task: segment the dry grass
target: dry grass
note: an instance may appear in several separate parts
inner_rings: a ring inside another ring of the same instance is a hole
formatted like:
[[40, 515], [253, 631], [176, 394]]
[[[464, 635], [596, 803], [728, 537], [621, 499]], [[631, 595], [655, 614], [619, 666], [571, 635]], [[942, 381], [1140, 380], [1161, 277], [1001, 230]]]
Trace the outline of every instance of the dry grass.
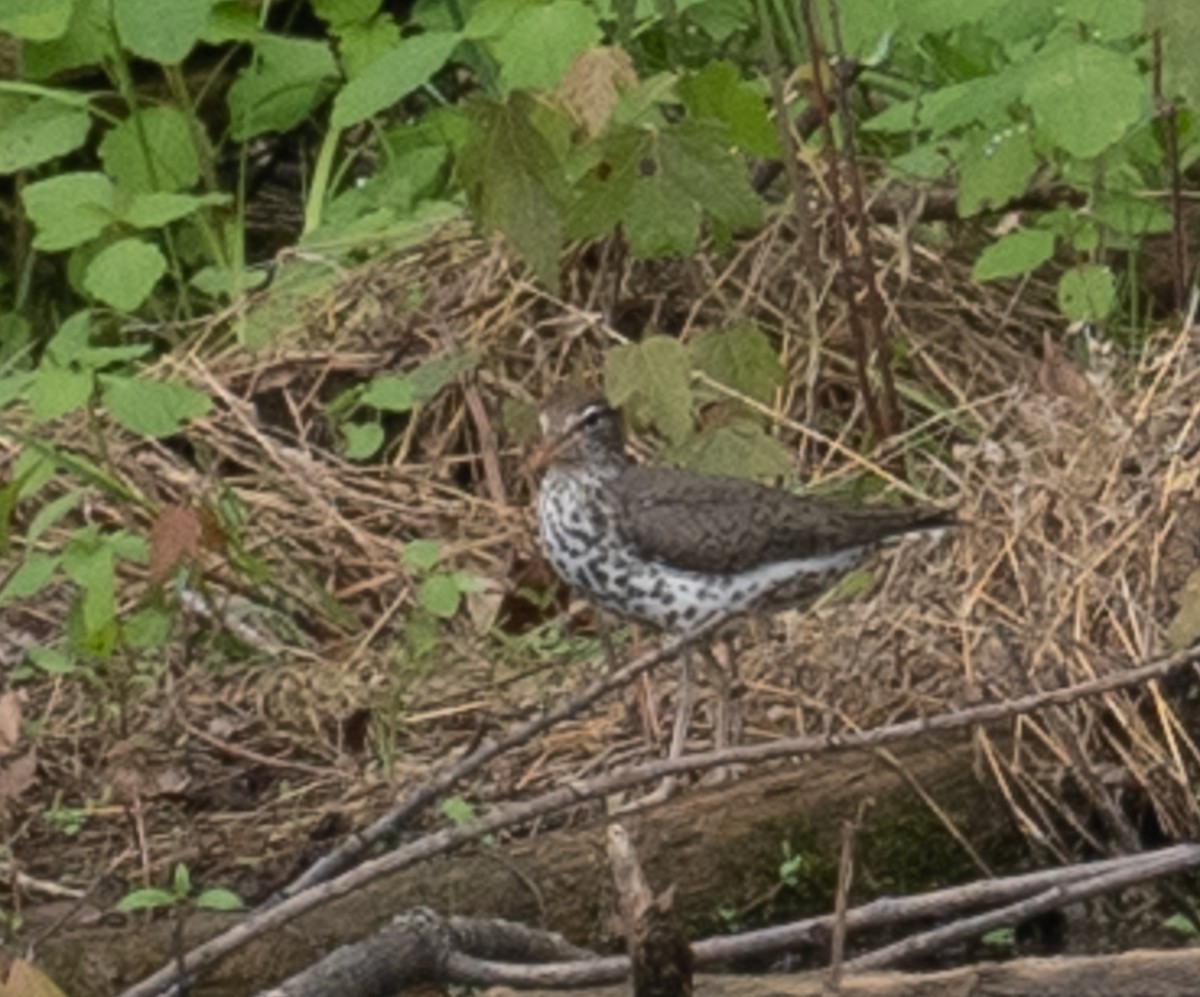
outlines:
[[[26, 686], [25, 718], [38, 722], [39, 778], [9, 809], [10, 850], [29, 874], [78, 886], [109, 875], [116, 895], [186, 861], [198, 883], [222, 882], [253, 898], [276, 886], [348, 830], [386, 809], [396, 792], [488, 728], [506, 725], [582, 679], [562, 654], [502, 653], [487, 632], [500, 597], [522, 583], [516, 565], [535, 554], [522, 440], [500, 417], [506, 403], [531, 405], [565, 378], [595, 377], [605, 348], [650, 326], [685, 337], [751, 316], [776, 340], [790, 376], [769, 415], [808, 480], [833, 485], [870, 475], [898, 489], [956, 503], [971, 526], [939, 544], [910, 544], [882, 562], [870, 592], [757, 626], [739, 651], [747, 738], [877, 724], [1069, 683], [1142, 662], [1161, 650], [1174, 603], [1195, 560], [1198, 344], [1191, 335], [1169, 336], [1089, 379], [1043, 336], [1060, 325], [1045, 287], [978, 288], [953, 258], [890, 235], [880, 251], [891, 329], [908, 347], [899, 372], [907, 406], [907, 434], [866, 455], [844, 322], [823, 266], [802, 261], [784, 220], [724, 258], [618, 268], [601, 256], [579, 258], [561, 299], [532, 286], [498, 251], [451, 230], [412, 250], [349, 272], [277, 329], [277, 345], [257, 355], [222, 345], [229, 322], [202, 330], [172, 364], [218, 402], [212, 416], [189, 428], [183, 445], [151, 443], [106, 426], [102, 440], [80, 421], [57, 426], [57, 444], [93, 458], [146, 500], [145, 506], [91, 490], [82, 518], [147, 534], [153, 507], [199, 501], [238, 510], [238, 558], [208, 557], [205, 586], [218, 617], [187, 613], [183, 634], [162, 657], [98, 666], [94, 680], [42, 678]], [[981, 732], [978, 755], [1033, 841], [1065, 856], [1087, 842], [1100, 851], [1131, 849], [1147, 831], [1176, 838], [1200, 832], [1193, 786], [1200, 763], [1181, 691], [1154, 687], [1024, 717], [1003, 752]], [[666, 715], [672, 675], [665, 673], [599, 712], [562, 727], [493, 769], [479, 797], [496, 800], [657, 751], [643, 734]], [[348, 386], [454, 348], [476, 350], [480, 366], [408, 420], [396, 420], [385, 463], [356, 465], [338, 457], [323, 405]], [[450, 563], [487, 581], [423, 669], [396, 664], [414, 587], [399, 555], [418, 536], [443, 540]], [[0, 660], [12, 667], [23, 646], [61, 633], [69, 592], [64, 589], [0, 611]], [[70, 837], [43, 816], [57, 806], [85, 809], [81, 830]], [[145, 592], [145, 577], [122, 576], [121, 604], [132, 609]], [[0, 474], [18, 450], [0, 438]], [[693, 737], [708, 738], [708, 715], [701, 709]], [[78, 519], [43, 540], [59, 543]], [[17, 534], [36, 510], [20, 509]]]

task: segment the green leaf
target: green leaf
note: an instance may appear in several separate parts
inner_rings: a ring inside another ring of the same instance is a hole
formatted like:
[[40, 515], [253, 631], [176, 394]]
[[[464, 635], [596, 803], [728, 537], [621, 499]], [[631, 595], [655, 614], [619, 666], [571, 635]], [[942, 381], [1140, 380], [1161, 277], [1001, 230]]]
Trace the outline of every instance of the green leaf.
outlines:
[[366, 119], [391, 106], [427, 82], [432, 75], [442, 68], [459, 42], [459, 34], [429, 32], [403, 40], [393, 49], [377, 59], [341, 90], [335, 99], [331, 119], [332, 126], [341, 129]]
[[124, 896], [116, 906], [116, 911], [126, 913], [145, 909], [168, 908], [174, 906], [178, 899], [174, 894], [158, 889], [144, 889], [134, 891]]
[[1186, 915], [1181, 913], [1177, 913], [1163, 921], [1163, 926], [1168, 929], [1186, 937], [1193, 938], [1200, 934], [1195, 923]]
[[80, 147], [86, 140], [92, 119], [86, 109], [70, 106], [51, 98], [44, 98], [30, 103], [19, 113], [5, 121], [0, 129], [0, 174], [14, 173], [60, 157]]
[[194, 903], [195, 907], [218, 911], [233, 911], [242, 909], [244, 904], [240, 897], [234, 892], [219, 888], [214, 888], [203, 891], [195, 898]]
[[102, 376], [103, 403], [106, 409], [125, 428], [137, 434], [154, 437], [166, 436], [178, 431], [184, 422], [207, 415], [212, 406], [211, 398], [186, 384], [110, 376]]
[[0, 5], [0, 32], [30, 41], [47, 41], [59, 38], [67, 29], [72, 9], [72, 0], [1, 0]]
[[1013, 946], [1016, 940], [1016, 934], [1015, 929], [1008, 927], [1003, 927], [989, 931], [983, 935], [982, 940], [983, 944], [992, 947], [998, 947], [1005, 948]]
[[1157, 201], [1130, 195], [1110, 194], [1093, 207], [1091, 215], [1112, 229], [1123, 234], [1137, 236], [1169, 232], [1173, 226], [1170, 213]]
[[189, 869], [182, 863], [178, 863], [174, 869], [172, 886], [174, 892], [177, 897], [185, 897], [189, 895], [191, 891], [191, 879]]
[[1163, 55], [1164, 95], [1169, 98], [1182, 97], [1192, 109], [1200, 107], [1200, 61], [1195, 56], [1200, 47], [1200, 4], [1175, 0], [1146, 0], [1146, 15], [1145, 24], [1147, 32], [1158, 30], [1161, 34]]
[[31, 662], [42, 671], [50, 675], [71, 675], [76, 669], [76, 661], [70, 654], [58, 648], [32, 646], [26, 648], [26, 654]]
[[351, 23], [364, 21], [371, 18], [378, 12], [381, 0], [312, 0], [312, 12], [332, 27], [339, 29]]
[[406, 375], [411, 384], [415, 403], [422, 403], [433, 399], [448, 383], [461, 374], [473, 369], [479, 362], [479, 355], [466, 350], [455, 351], [424, 361]]
[[558, 0], [554, 3], [522, 5], [503, 32], [488, 42], [487, 46], [502, 68], [502, 83], [507, 91], [519, 89], [550, 90], [558, 84], [575, 55], [600, 42], [602, 35], [596, 11], [578, 0]]
[[958, 194], [958, 211], [961, 216], [968, 217], [990, 207], [1001, 207], [1024, 191], [1038, 166], [1028, 128], [1022, 125], [1008, 128], [998, 133], [976, 137], [959, 162], [960, 184]]
[[26, 532], [25, 543], [30, 547], [36, 545], [46, 531], [55, 525], [66, 515], [77, 507], [84, 498], [84, 492], [80, 490], [73, 490], [66, 493], [42, 507], [32, 520]]
[[203, 268], [191, 277], [190, 284], [203, 293], [212, 297], [223, 297], [231, 300], [240, 294], [257, 289], [267, 282], [268, 276], [267, 271], [260, 269], [248, 269], [238, 270], [214, 265]]
[[1082, 44], [1063, 50], [1037, 62], [1031, 67], [1025, 89], [1025, 98], [1043, 132], [1062, 149], [1077, 158], [1088, 159], [1098, 155], [1116, 142], [1149, 111], [1149, 96], [1133, 54], [1121, 54], [1098, 45]]
[[399, 412], [411, 411], [416, 402], [412, 381], [406, 376], [386, 375], [372, 380], [363, 391], [360, 399], [361, 403], [384, 411]]
[[383, 445], [385, 438], [384, 428], [376, 421], [348, 422], [339, 426], [344, 442], [343, 453], [348, 460], [365, 460], [375, 455]]
[[174, 621], [174, 615], [160, 606], [148, 605], [139, 609], [122, 623], [121, 634], [124, 643], [131, 648], [143, 650], [163, 648], [169, 639]]
[[567, 199], [562, 166], [552, 144], [533, 121], [537, 108], [531, 96], [517, 91], [504, 104], [481, 99], [473, 102], [469, 109], [470, 130], [468, 140], [459, 157], [459, 171], [463, 184], [482, 224], [490, 231], [501, 231], [544, 283], [556, 289], [559, 282], [558, 260], [563, 240], [563, 215]]
[[1092, 264], [1084, 264], [1067, 271], [1060, 280], [1058, 287], [1058, 305], [1064, 316], [1073, 321], [1097, 321], [1107, 317], [1111, 312], [1116, 300], [1116, 290], [1114, 277], [1108, 267]]
[[691, 356], [693, 365], [714, 379], [738, 392], [765, 404], [771, 401], [775, 390], [784, 380], [784, 371], [774, 348], [764, 333], [751, 321], [736, 324], [728, 330], [703, 334], [691, 343]]
[[437, 541], [428, 539], [419, 539], [408, 542], [405, 547], [402, 556], [402, 562], [408, 569], [419, 572], [428, 570], [435, 566], [440, 557], [440, 545]]
[[[24, 46], [23, 57], [25, 72], [30, 79], [46, 79], [68, 69], [101, 64], [108, 56], [115, 54], [110, 26], [108, 0], [74, 0], [67, 5], [70, 18], [64, 33], [52, 35], [51, 40], [31, 41]], [[17, 0], [21, 7], [31, 3], [37, 6], [39, 13], [62, 9], [63, 0]]]
[[365, 70], [388, 52], [396, 48], [401, 39], [399, 27], [391, 17], [377, 17], [367, 21], [359, 21], [338, 27], [338, 52], [341, 64], [348, 79], [353, 80], [362, 74]]
[[100, 300], [123, 312], [133, 312], [146, 300], [167, 268], [166, 260], [157, 247], [140, 239], [132, 238], [113, 243], [100, 252], [88, 267], [84, 280], [86, 290]]
[[1081, 21], [1092, 27], [1097, 40], [1111, 41], [1126, 38], [1139, 33], [1143, 30], [1144, 5], [1142, 0], [1066, 0], [1059, 13], [1061, 17]]
[[627, 344], [610, 349], [606, 355], [605, 376], [606, 394], [615, 406], [626, 407], [637, 422], [652, 425], [672, 443], [680, 444], [692, 431], [690, 364], [687, 349], [675, 339], [659, 335], [652, 335], [635, 344]]
[[137, 56], [164, 64], [176, 64], [183, 61], [207, 27], [213, 0], [171, 0], [169, 9], [164, 9], [161, 0], [112, 0], [114, 21], [122, 43]]
[[50, 363], [43, 363], [36, 373], [26, 396], [32, 415], [39, 421], [50, 421], [60, 418], [83, 405], [90, 399], [95, 384], [91, 370], [73, 370]]
[[21, 194], [27, 214], [37, 227], [34, 246], [47, 252], [75, 247], [98, 236], [113, 219], [114, 189], [110, 180], [101, 173], [65, 173], [28, 185]]
[[759, 423], [744, 419], [737, 419], [731, 422], [688, 437], [680, 445], [669, 448], [665, 456], [671, 462], [703, 473], [730, 475], [768, 481], [773, 481], [792, 472], [794, 468], [789, 452], [778, 440], [767, 434]]
[[618, 222], [624, 226], [634, 253], [641, 257], [690, 252], [696, 245], [702, 214], [729, 230], [753, 227], [761, 222], [761, 204], [750, 186], [743, 164], [726, 149], [723, 126], [712, 122], [685, 121], [662, 131], [612, 127], [601, 147], [600, 161], [578, 184], [579, 197], [572, 208], [568, 230], [571, 236], [589, 238], [607, 234]]
[[475, 808], [467, 801], [459, 796], [453, 796], [443, 801], [440, 807], [442, 814], [453, 824], [459, 826], [468, 823], [476, 818]]
[[447, 574], [436, 574], [421, 582], [417, 591], [418, 601], [431, 615], [444, 619], [449, 619], [455, 615], [459, 607], [461, 599], [461, 591], [454, 576]]
[[229, 204], [231, 196], [222, 192], [197, 196], [187, 194], [154, 192], [135, 195], [121, 206], [120, 219], [128, 224], [140, 229], [164, 227], [174, 221], [187, 216], [205, 207]]
[[269, 35], [258, 38], [255, 45], [255, 57], [231, 86], [227, 98], [232, 124], [232, 137], [239, 142], [267, 132], [289, 130], [307, 119], [328, 94], [337, 75], [337, 67], [328, 43]]
[[80, 603], [81, 619], [85, 634], [89, 636], [101, 633], [114, 622], [116, 612], [115, 589], [115, 557], [111, 548], [105, 543], [92, 544], [86, 541], [80, 542], [76, 533], [77, 539], [68, 544], [64, 552], [62, 563], [65, 573], [82, 589], [82, 598]]
[[37, 594], [51, 581], [60, 562], [59, 556], [33, 551], [0, 588], [0, 607], [18, 599], [28, 598]]
[[978, 282], [1009, 277], [1031, 272], [1053, 256], [1055, 238], [1052, 232], [1037, 229], [1017, 231], [1004, 236], [981, 253], [972, 270], [972, 278]]
[[200, 164], [195, 144], [193, 127], [203, 128], [185, 112], [173, 107], [162, 106], [142, 109], [109, 130], [100, 144], [99, 152], [107, 173], [125, 190], [134, 193], [157, 191], [178, 191], [192, 188], [200, 178]]
[[780, 156], [777, 132], [770, 119], [762, 85], [742, 81], [738, 70], [730, 61], [718, 60], [708, 64], [704, 70], [681, 81], [678, 86], [679, 93], [691, 115], [698, 118], [712, 118], [720, 121], [726, 126], [729, 141], [749, 153], [772, 158]]

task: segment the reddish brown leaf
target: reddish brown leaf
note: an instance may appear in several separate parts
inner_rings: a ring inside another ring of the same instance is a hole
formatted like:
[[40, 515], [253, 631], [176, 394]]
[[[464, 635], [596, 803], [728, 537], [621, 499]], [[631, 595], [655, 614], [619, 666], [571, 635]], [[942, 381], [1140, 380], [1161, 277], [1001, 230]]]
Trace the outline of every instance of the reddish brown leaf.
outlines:
[[13, 962], [7, 978], [0, 993], [4, 997], [64, 997], [63, 992], [43, 973], [33, 965], [20, 958]]
[[167, 506], [162, 509], [151, 527], [149, 577], [151, 584], [161, 584], [182, 564], [193, 562], [198, 555], [203, 531], [201, 519], [194, 509], [180, 506]]
[[20, 738], [20, 730], [22, 714], [20, 700], [18, 693], [11, 690], [0, 696], [0, 757], [10, 752], [18, 745]]
[[603, 131], [622, 91], [637, 85], [638, 79], [631, 58], [622, 48], [612, 46], [592, 48], [579, 53], [570, 64], [558, 87], [558, 98], [589, 136], [594, 136]]
[[35, 783], [36, 775], [36, 750], [31, 748], [26, 754], [0, 767], [0, 807], [14, 801]]

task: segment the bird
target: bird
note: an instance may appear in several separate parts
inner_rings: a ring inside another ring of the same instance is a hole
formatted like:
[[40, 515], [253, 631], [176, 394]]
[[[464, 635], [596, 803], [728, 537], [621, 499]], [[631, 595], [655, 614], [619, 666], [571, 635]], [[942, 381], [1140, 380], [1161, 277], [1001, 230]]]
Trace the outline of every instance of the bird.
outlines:
[[[743, 478], [702, 473], [684, 468], [638, 464], [626, 451], [620, 415], [602, 394], [570, 392], [550, 398], [538, 415], [543, 441], [533, 463], [544, 471], [537, 497], [537, 525], [544, 554], [557, 573], [583, 597], [616, 617], [650, 625], [673, 636], [687, 638], [723, 615], [757, 615], [810, 604], [834, 582], [885, 544], [909, 535], [943, 530], [956, 524], [955, 512], [931, 506], [871, 507], [800, 495]], [[681, 722], [678, 706], [671, 756], [681, 751], [688, 717]], [[685, 645], [680, 682], [686, 682], [690, 665]]]

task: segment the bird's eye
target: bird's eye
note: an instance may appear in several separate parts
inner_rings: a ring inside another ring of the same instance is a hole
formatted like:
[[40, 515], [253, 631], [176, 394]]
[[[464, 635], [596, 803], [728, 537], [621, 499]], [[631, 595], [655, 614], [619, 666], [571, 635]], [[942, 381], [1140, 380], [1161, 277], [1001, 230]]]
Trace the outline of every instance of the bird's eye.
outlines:
[[582, 428], [590, 428], [595, 426], [604, 419], [608, 411], [607, 406], [600, 404], [596, 404], [584, 409], [577, 421], [577, 425]]

